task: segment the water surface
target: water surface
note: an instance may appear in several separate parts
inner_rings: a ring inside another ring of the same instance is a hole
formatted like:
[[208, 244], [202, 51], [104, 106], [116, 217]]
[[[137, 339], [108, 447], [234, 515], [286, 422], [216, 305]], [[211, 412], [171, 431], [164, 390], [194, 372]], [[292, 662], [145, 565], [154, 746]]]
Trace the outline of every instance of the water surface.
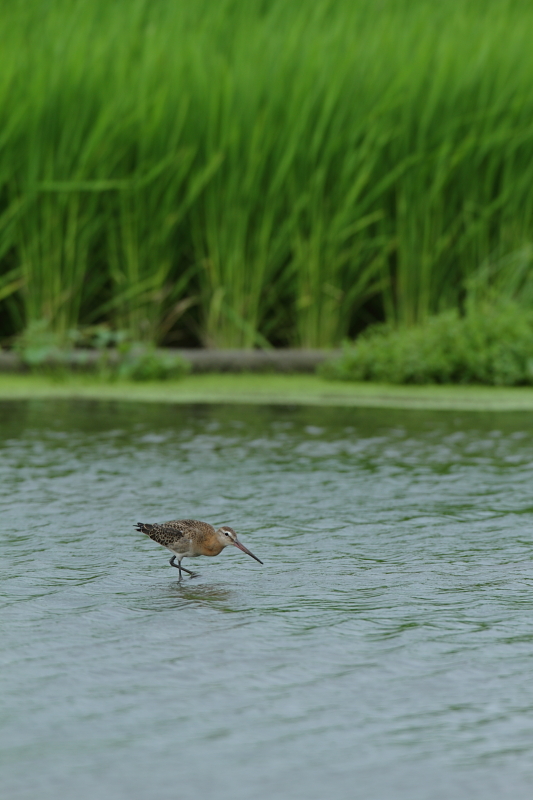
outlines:
[[[533, 416], [516, 414], [229, 406], [192, 407], [78, 402], [0, 403], [2, 627], [2, 796], [9, 800], [94, 800], [197, 800], [404, 799], [530, 798], [533, 779]], [[232, 548], [217, 558], [186, 562], [200, 573], [179, 583], [167, 551], [134, 530], [134, 522], [194, 517], [233, 526], [264, 566]]]

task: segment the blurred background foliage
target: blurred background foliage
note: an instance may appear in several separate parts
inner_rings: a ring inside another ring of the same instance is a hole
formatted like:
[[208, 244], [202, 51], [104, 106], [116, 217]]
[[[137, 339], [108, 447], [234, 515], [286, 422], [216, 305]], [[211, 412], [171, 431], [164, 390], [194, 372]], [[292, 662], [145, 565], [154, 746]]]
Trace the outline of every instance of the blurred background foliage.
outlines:
[[237, 347], [271, 346], [332, 347], [380, 320], [391, 329], [421, 327], [434, 315], [457, 322], [467, 311], [491, 308], [494, 297], [506, 297], [528, 320], [533, 301], [533, 5], [518, 0], [266, 0], [11, 0], [0, 17], [0, 337], [7, 344], [25, 332], [44, 328], [58, 341], [72, 339], [72, 332], [103, 324], [149, 345]]

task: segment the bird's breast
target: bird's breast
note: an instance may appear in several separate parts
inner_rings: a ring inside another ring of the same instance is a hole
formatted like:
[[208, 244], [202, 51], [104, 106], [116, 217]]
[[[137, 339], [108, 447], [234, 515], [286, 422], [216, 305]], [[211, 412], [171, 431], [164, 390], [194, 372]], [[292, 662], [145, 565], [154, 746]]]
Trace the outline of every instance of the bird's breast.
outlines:
[[216, 556], [225, 548], [217, 541], [212, 542], [203, 542], [198, 545], [198, 549], [195, 554], [206, 556]]

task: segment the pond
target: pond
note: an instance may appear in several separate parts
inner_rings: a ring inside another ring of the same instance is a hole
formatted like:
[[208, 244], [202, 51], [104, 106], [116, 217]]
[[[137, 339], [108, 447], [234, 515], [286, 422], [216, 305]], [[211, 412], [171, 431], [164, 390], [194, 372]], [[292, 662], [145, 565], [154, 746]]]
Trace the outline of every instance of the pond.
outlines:
[[[32, 401], [0, 404], [1, 473], [2, 661], [2, 796], [11, 800], [94, 800], [194, 800], [319, 800], [529, 798], [533, 779], [533, 416], [529, 414], [433, 412], [329, 408], [151, 405], [120, 403]], [[179, 581], [168, 551], [134, 530], [134, 523], [193, 518], [231, 525], [264, 566], [231, 547], [216, 558], [183, 562], [200, 574]]]

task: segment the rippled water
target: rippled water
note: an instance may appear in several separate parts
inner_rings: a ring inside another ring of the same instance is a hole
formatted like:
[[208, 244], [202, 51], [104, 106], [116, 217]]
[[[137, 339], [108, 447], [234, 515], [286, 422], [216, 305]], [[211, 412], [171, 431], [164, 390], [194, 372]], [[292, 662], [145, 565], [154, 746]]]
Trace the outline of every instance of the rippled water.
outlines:
[[[38, 402], [0, 405], [2, 628], [2, 796], [9, 800], [151, 800], [384, 799], [530, 798], [533, 779], [533, 417], [529, 415], [313, 408], [202, 407]], [[201, 574], [178, 582], [167, 551], [134, 530], [133, 523], [183, 517], [231, 524], [265, 567], [232, 548], [218, 558], [184, 562]]]

